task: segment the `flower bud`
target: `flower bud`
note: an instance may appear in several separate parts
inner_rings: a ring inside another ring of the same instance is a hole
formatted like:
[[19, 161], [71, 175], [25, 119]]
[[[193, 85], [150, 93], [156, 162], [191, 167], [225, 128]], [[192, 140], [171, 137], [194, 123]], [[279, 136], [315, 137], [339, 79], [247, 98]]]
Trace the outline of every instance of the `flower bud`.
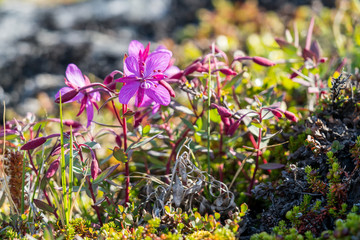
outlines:
[[175, 97], [175, 93], [171, 86], [165, 81], [164, 80], [160, 80], [159, 83], [167, 89], [171, 97]]
[[122, 141], [120, 136], [118, 135], [116, 135], [115, 140], [115, 141], [119, 148], [120, 147], [121, 149], [122, 145]]
[[47, 138], [45, 137], [40, 137], [29, 141], [22, 146], [21, 149], [22, 150], [31, 150], [36, 148], [40, 146], [44, 143], [45, 143]]
[[58, 168], [60, 163], [59, 159], [57, 159], [51, 163], [45, 175], [46, 178], [48, 179], [52, 177], [56, 172]]
[[[64, 103], [74, 98], [78, 93], [79, 92], [75, 89], [72, 90], [61, 95], [61, 99], [62, 103]], [[60, 103], [60, 95], [55, 101], [56, 103]]]
[[275, 64], [275, 63], [268, 59], [261, 57], [255, 56], [257, 57], [253, 57], [252, 60], [255, 63], [259, 65], [267, 67], [274, 66]]
[[186, 68], [183, 73], [183, 75], [187, 76], [188, 75], [202, 68], [202, 64], [199, 62], [195, 62], [193, 63]]
[[237, 75], [237, 73], [231, 69], [227, 68], [224, 68], [220, 69], [220, 72], [226, 75]]
[[92, 160], [91, 167], [91, 175], [94, 180], [96, 179], [98, 175], [99, 167], [97, 160], [95, 158]]
[[232, 113], [226, 108], [218, 105], [214, 103], [212, 103], [210, 107], [212, 108], [216, 108], [217, 109], [220, 116], [223, 117], [227, 118], [232, 116]]
[[276, 117], [281, 118], [282, 117], [282, 113], [276, 109], [270, 109], [271, 111]]
[[241, 120], [238, 120], [234, 122], [229, 128], [227, 132], [227, 135], [231, 137], [232, 136], [233, 136], [235, 132], [238, 128], [241, 122]]
[[287, 119], [294, 122], [297, 122], [298, 120], [294, 113], [292, 113], [288, 111], [284, 111], [284, 114]]

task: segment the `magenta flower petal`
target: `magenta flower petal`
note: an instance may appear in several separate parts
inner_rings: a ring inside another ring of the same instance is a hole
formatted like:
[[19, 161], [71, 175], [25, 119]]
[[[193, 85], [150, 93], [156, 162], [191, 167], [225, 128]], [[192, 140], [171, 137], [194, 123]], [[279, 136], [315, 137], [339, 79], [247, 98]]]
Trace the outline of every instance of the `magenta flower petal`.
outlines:
[[127, 68], [127, 70], [133, 74], [138, 77], [141, 77], [139, 69], [139, 64], [137, 58], [133, 56], [130, 56], [125, 59], [125, 64]]
[[165, 52], [161, 52], [157, 51], [159, 52], [154, 52], [149, 55], [145, 62], [145, 68], [144, 77], [146, 78], [159, 73], [160, 72], [164, 72], [167, 68], [169, 64], [171, 57], [169, 53]]
[[89, 127], [92, 121], [94, 113], [93, 106], [91, 102], [89, 101], [87, 101], [86, 104], [87, 121], [87, 127]]
[[145, 94], [147, 94], [149, 98], [150, 98], [155, 101], [155, 102], [165, 106], [169, 105], [171, 98], [169, 93], [167, 89], [161, 85], [159, 83], [158, 85], [154, 85], [154, 86], [148, 89], [145, 89]]
[[94, 92], [90, 94], [89, 94], [91, 99], [94, 101], [99, 102], [101, 98], [101, 94], [98, 92]]
[[180, 69], [178, 67], [174, 66], [169, 66], [171, 67], [168, 67], [164, 73], [166, 75], [169, 77], [170, 77], [180, 72]]
[[130, 42], [128, 50], [129, 56], [139, 57], [138, 56], [140, 51], [144, 51], [144, 47], [143, 44], [142, 44], [138, 41], [136, 40], [134, 40]]
[[73, 87], [82, 87], [86, 85], [86, 83], [83, 75], [80, 69], [74, 64], [70, 64], [67, 66], [66, 73], [66, 77], [69, 82], [75, 86]]
[[140, 85], [140, 82], [138, 81], [137, 81], [128, 82], [128, 83], [122, 87], [119, 93], [119, 102], [123, 104], [128, 104], [129, 100], [135, 95]]
[[138, 90], [136, 98], [136, 106], [138, 107], [142, 104], [144, 99], [145, 93], [144, 89], [140, 87]]
[[120, 82], [125, 83], [131, 81], [135, 81], [137, 80], [135, 75], [130, 75], [126, 77], [122, 77], [114, 80], [116, 82]]

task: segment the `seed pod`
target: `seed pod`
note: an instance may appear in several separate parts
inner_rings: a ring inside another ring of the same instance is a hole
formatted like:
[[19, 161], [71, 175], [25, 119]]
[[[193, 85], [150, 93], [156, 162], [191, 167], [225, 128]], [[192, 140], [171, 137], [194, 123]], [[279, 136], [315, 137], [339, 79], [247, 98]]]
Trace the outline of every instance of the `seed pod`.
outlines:
[[35, 149], [35, 148], [40, 146], [44, 143], [45, 143], [47, 138], [45, 137], [40, 137], [29, 141], [23, 145], [20, 149], [23, 150], [30, 150]]

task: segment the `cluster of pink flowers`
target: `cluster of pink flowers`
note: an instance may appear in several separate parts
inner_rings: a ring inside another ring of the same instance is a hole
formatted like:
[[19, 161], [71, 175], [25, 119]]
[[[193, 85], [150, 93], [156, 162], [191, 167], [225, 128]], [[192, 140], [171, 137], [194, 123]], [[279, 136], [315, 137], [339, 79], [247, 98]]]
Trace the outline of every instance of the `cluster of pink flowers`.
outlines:
[[[175, 95], [174, 91], [166, 81], [166, 79], [179, 72], [179, 68], [173, 65], [172, 52], [161, 46], [151, 53], [149, 53], [150, 47], [150, 43], [145, 47], [139, 42], [135, 40], [129, 44], [128, 55], [125, 56], [124, 65], [124, 72], [115, 71], [106, 78], [105, 83], [109, 87], [105, 89], [111, 90], [116, 82], [124, 83], [119, 93], [119, 102], [123, 104], [128, 104], [131, 98], [135, 96], [135, 107], [146, 107], [152, 105], [153, 113], [159, 111], [161, 105], [167, 106]], [[58, 102], [61, 94], [62, 102], [72, 102], [76, 101], [81, 103], [78, 117], [86, 108], [87, 118], [87, 128], [91, 124], [94, 114], [94, 107], [98, 110], [99, 108], [96, 102], [100, 101], [100, 92], [92, 88], [97, 84], [91, 84], [87, 76], [83, 75], [80, 69], [74, 64], [69, 64], [66, 70], [66, 74], [65, 82], [67, 86], [60, 89], [55, 97]], [[123, 76], [117, 79], [113, 79], [116, 73], [121, 73]]]

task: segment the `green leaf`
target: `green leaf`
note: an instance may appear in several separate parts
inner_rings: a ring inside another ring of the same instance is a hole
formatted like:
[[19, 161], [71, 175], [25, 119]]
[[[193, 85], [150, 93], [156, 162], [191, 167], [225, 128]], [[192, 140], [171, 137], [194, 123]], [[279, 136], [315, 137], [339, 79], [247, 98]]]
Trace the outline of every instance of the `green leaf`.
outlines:
[[151, 129], [151, 127], [148, 123], [143, 129], [142, 134], [142, 136], [147, 136], [149, 133]]
[[228, 82], [227, 82], [223, 88], [225, 90], [232, 87], [233, 85], [235, 88], [236, 89], [242, 82], [242, 77], [244, 73], [245, 72], [241, 72], [241, 73], [235, 76]]
[[246, 213], [248, 209], [248, 205], [246, 203], [242, 203], [244, 204], [241, 204], [241, 213]]
[[212, 122], [219, 123], [221, 122], [221, 118], [219, 114], [218, 113], [217, 109], [211, 109], [210, 112], [210, 119]]
[[282, 129], [280, 129], [280, 130], [272, 134], [266, 134], [263, 138], [262, 136], [262, 141], [265, 141], [269, 139], [282, 132]]
[[157, 134], [140, 142], [131, 144], [126, 151], [127, 154], [131, 149], [133, 149], [137, 148], [146, 144], [164, 132], [162, 131]]
[[113, 151], [113, 155], [115, 158], [116, 159], [119, 161], [124, 163], [128, 161], [128, 158], [126, 154], [123, 150], [116, 146], [117, 147], [114, 147]]
[[188, 115], [194, 116], [194, 115], [193, 111], [188, 108], [185, 106], [178, 104], [180, 103], [174, 102], [175, 103], [171, 102], [170, 104], [170, 108], [171, 107], [177, 111], [182, 112]]
[[264, 170], [273, 170], [282, 168], [286, 165], [282, 164], [276, 163], [266, 163], [268, 164], [263, 164], [259, 165], [259, 169], [260, 168]]
[[40, 200], [36, 199], [33, 200], [33, 201], [36, 206], [40, 209], [44, 211], [46, 211], [52, 213], [57, 209]]
[[111, 174], [120, 164], [115, 164], [117, 165], [114, 165], [110, 167], [105, 170], [99, 175], [97, 177], [93, 182], [93, 184], [97, 184], [101, 182]]
[[221, 213], [215, 212], [214, 215], [215, 219], [218, 220], [219, 220], [221, 215], [219, 214]]
[[[84, 144], [88, 146], [92, 149], [94, 150], [95, 149], [100, 149], [101, 147], [102, 146], [98, 143], [94, 141], [90, 142], [85, 142]], [[83, 148], [83, 151], [89, 151], [88, 148]]]
[[195, 131], [195, 130], [194, 126], [191, 122], [184, 118], [181, 118], [181, 119], [187, 127], [193, 131]]

